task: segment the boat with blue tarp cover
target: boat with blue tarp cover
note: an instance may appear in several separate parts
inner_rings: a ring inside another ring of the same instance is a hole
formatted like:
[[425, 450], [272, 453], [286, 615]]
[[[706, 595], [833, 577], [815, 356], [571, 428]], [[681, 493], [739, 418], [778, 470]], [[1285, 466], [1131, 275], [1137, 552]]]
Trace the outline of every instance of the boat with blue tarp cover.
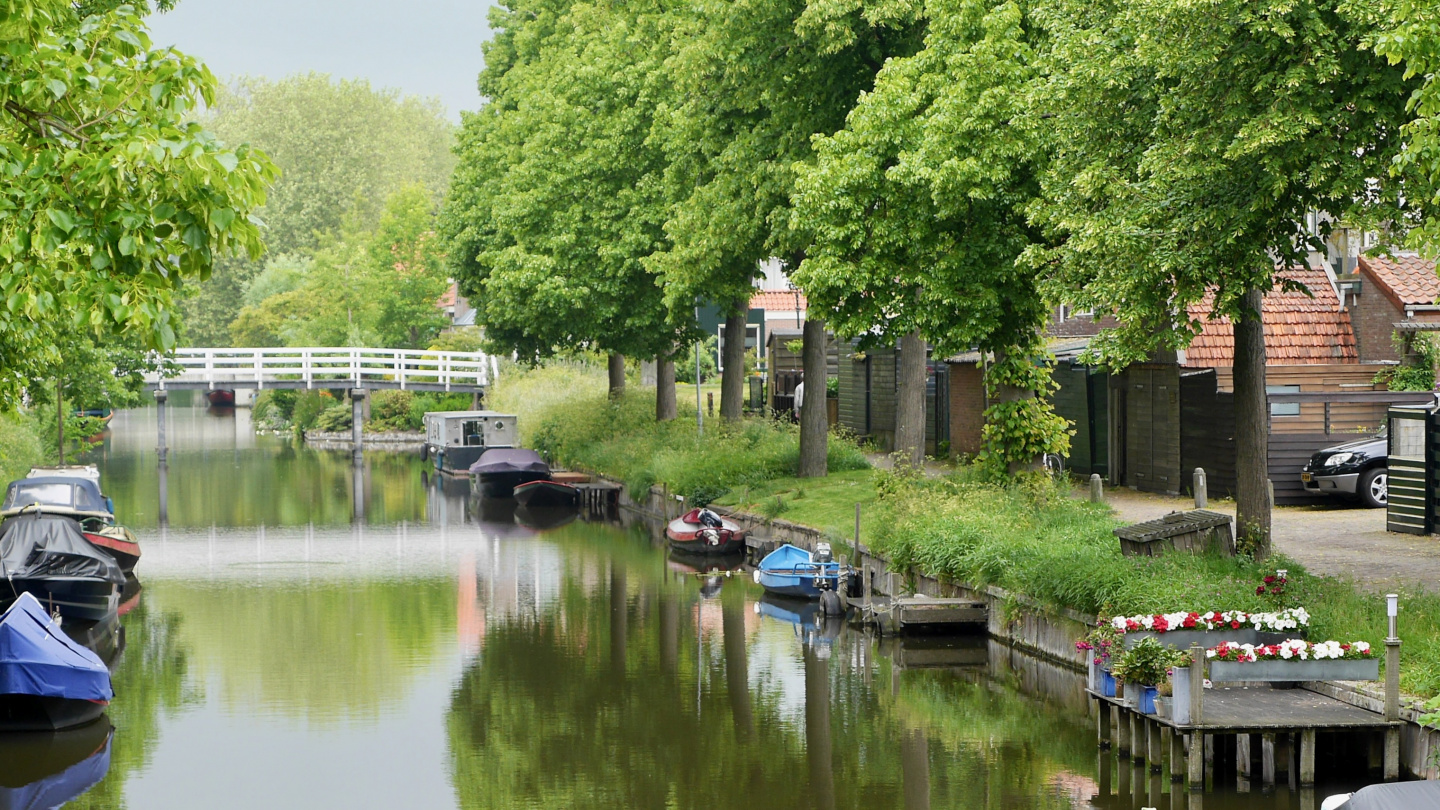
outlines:
[[824, 591], [841, 591], [844, 587], [842, 581], [849, 573], [848, 569], [832, 559], [829, 544], [820, 543], [815, 554], [789, 544], [783, 545], [762, 559], [755, 573], [755, 581], [763, 587], [767, 593], [794, 598], [807, 599], [818, 599]]
[[0, 618], [0, 730], [57, 730], [84, 724], [98, 719], [113, 696], [110, 672], [100, 657], [67, 636], [34, 596], [23, 592]]

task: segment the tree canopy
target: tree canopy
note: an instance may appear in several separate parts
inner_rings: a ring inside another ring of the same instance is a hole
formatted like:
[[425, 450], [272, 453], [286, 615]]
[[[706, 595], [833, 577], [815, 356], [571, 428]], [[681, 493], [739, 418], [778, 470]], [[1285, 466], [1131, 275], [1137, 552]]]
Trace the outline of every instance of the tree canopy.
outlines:
[[121, 6], [82, 18], [73, 6], [59, 0], [4, 0], [0, 8], [0, 171], [8, 178], [0, 189], [0, 316], [0, 407], [16, 404], [22, 390], [49, 376], [60, 361], [58, 335], [77, 330], [132, 339], [148, 349], [169, 349], [175, 345], [179, 328], [172, 303], [181, 284], [207, 278], [216, 259], [231, 252], [256, 257], [261, 249], [259, 226], [250, 215], [262, 205], [276, 169], [262, 152], [243, 143], [231, 148], [193, 118], [197, 108], [215, 99], [216, 81], [203, 64], [175, 50], [153, 48], [141, 19], [132, 7]]

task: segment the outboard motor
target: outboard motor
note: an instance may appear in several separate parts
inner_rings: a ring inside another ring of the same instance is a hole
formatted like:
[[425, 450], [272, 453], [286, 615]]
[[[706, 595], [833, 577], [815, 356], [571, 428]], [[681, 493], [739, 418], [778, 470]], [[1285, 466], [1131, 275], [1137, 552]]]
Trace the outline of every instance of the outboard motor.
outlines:
[[702, 509], [699, 514], [699, 522], [704, 526], [717, 529], [723, 527], [723, 522], [719, 515], [708, 509]]
[[831, 545], [825, 542], [821, 542], [816, 544], [815, 550], [812, 556], [813, 561], [819, 563], [828, 563], [833, 561]]

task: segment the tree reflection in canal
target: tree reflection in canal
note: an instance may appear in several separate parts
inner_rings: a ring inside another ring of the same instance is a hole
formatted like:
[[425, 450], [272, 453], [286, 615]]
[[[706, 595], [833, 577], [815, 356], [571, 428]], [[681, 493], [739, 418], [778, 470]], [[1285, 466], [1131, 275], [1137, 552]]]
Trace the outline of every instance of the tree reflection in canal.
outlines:
[[743, 578], [728, 579], [717, 599], [702, 598], [698, 579], [661, 566], [643, 538], [597, 537], [593, 529], [567, 543], [560, 597], [532, 613], [489, 623], [482, 650], [460, 678], [448, 719], [453, 777], [464, 808], [555, 807], [837, 808], [904, 807], [986, 807], [1071, 808], [1071, 794], [1057, 786], [1092, 765], [1086, 726], [1046, 718], [1029, 702], [990, 688], [982, 665], [968, 677], [944, 672], [900, 672], [881, 659], [869, 677], [857, 664], [865, 637], [843, 632], [835, 640], [816, 633], [805, 646], [790, 625], [754, 615], [755, 589]]

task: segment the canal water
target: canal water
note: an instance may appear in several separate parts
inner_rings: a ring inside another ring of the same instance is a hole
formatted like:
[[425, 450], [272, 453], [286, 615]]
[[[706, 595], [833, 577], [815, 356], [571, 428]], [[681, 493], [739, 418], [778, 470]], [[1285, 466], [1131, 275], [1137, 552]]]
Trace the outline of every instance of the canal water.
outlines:
[[[94, 756], [79, 765], [104, 776], [69, 806], [105, 808], [963, 808], [1030, 810], [1202, 806], [1163, 780], [1098, 754], [1078, 674], [977, 637], [879, 643], [792, 605], [769, 603], [747, 576], [703, 571], [673, 560], [644, 528], [578, 521], [564, 524], [472, 498], [465, 482], [437, 481], [415, 455], [369, 452], [357, 473], [347, 452], [310, 450], [279, 437], [253, 435], [246, 410], [219, 412], [171, 402], [169, 463], [161, 480], [153, 409], [118, 413], [102, 446], [91, 452], [119, 512], [143, 542], [140, 602], [123, 619], [126, 643], [115, 668], [108, 764]], [[1204, 807], [1237, 809], [1316, 806], [1315, 797], [1289, 791], [1239, 793], [1232, 781], [1203, 797]], [[12, 789], [41, 774], [19, 771], [0, 740], [0, 784]], [[52, 768], [70, 767], [51, 751]]]

